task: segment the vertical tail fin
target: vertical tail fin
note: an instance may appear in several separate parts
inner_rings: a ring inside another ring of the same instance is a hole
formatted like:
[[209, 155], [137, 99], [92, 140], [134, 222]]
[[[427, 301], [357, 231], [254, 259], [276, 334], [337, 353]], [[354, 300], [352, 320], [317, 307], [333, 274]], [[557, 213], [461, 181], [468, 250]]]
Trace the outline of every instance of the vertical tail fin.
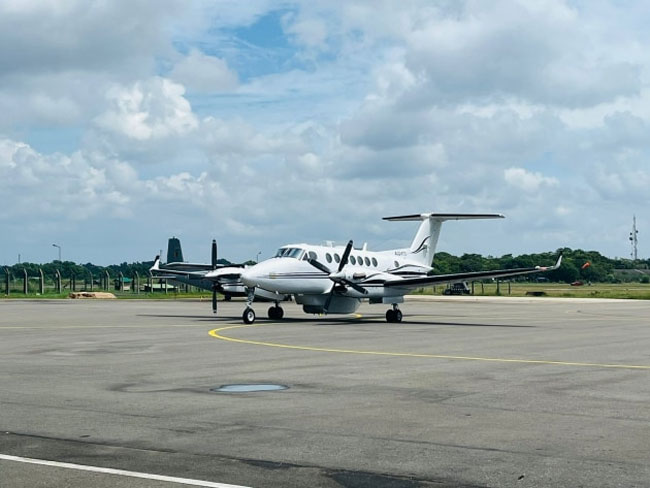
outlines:
[[422, 221], [408, 251], [408, 258], [419, 262], [425, 266], [431, 266], [437, 245], [441, 229], [442, 223], [448, 220], [494, 219], [497, 218], [504, 218], [503, 214], [455, 214], [433, 213], [418, 214], [390, 217], [386, 217], [382, 220], [395, 221]]
[[177, 237], [173, 237], [168, 240], [167, 263], [178, 262], [184, 262], [183, 257], [181, 245], [180, 241]]

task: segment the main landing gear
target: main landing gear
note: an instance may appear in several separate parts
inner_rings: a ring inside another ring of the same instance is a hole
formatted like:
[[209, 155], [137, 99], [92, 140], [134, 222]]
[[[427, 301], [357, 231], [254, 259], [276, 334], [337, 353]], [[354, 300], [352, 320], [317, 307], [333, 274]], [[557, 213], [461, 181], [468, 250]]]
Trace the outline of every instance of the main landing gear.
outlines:
[[283, 308], [278, 305], [278, 303], [274, 304], [276, 305], [270, 307], [268, 310], [268, 318], [274, 320], [279, 320], [283, 318], [284, 314]]
[[402, 321], [402, 312], [398, 309], [397, 304], [392, 304], [393, 308], [388, 310], [386, 313], [386, 321], [390, 323], [398, 323]]

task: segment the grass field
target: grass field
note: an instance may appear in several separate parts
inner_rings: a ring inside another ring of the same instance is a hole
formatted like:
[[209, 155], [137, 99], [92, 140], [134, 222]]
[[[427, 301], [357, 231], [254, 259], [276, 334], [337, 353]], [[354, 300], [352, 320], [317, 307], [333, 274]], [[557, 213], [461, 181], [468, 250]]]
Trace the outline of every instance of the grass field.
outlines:
[[[515, 282], [511, 283], [501, 282], [497, 293], [497, 284], [493, 282], [483, 284], [476, 282], [474, 286], [474, 294], [478, 296], [524, 296], [536, 295], [554, 297], [597, 298], [630, 299], [641, 299], [650, 300], [650, 284], [632, 283], [609, 284], [599, 283], [591, 285], [577, 286], [561, 283], [537, 283]], [[211, 300], [211, 293], [207, 291], [193, 292], [164, 293], [160, 292], [152, 293], [117, 292], [113, 290], [109, 290], [120, 299], [184, 299], [189, 298]], [[3, 289], [0, 298], [25, 299], [41, 298], [46, 299], [59, 299], [68, 298], [69, 292], [58, 294], [48, 289], [43, 295], [39, 295], [32, 289], [28, 295], [23, 294], [22, 290], [12, 290], [10, 296], [6, 296]], [[416, 290], [413, 294], [434, 295], [442, 295], [446, 286], [438, 286]]]
[[[211, 293], [207, 291], [197, 292], [182, 292], [176, 293], [170, 292], [166, 294], [162, 292], [149, 293], [141, 292], [138, 294], [130, 291], [120, 292], [113, 290], [108, 290], [109, 293], [113, 293], [118, 299], [183, 299], [188, 298], [203, 299], [207, 300], [211, 299]], [[43, 295], [39, 294], [35, 291], [31, 291], [27, 294], [22, 293], [22, 290], [12, 290], [9, 296], [5, 295], [3, 289], [0, 293], [0, 299], [4, 298], [17, 299], [68, 299], [71, 292], [67, 291], [60, 294], [53, 291], [47, 290]], [[77, 292], [82, 292], [82, 289], [77, 289]], [[104, 292], [97, 289], [93, 291]], [[219, 296], [221, 300], [224, 297]]]
[[[637, 299], [650, 299], [650, 284], [630, 283], [611, 284], [607, 283], [597, 283], [590, 285], [577, 286], [561, 283], [537, 283], [517, 282], [509, 283], [501, 281], [498, 294], [496, 282], [482, 284], [477, 282], [474, 286], [474, 294], [480, 296], [528, 296], [538, 294], [542, 296], [557, 297], [592, 298]], [[440, 286], [434, 289], [430, 288], [418, 290], [418, 294], [432, 294], [441, 295], [446, 287]]]

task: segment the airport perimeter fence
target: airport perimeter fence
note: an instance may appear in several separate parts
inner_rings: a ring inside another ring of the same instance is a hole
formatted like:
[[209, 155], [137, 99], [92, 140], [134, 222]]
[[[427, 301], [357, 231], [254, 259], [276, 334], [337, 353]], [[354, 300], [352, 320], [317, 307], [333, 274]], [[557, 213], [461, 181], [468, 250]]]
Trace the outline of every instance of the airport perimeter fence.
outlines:
[[[2, 267], [3, 274], [0, 288], [5, 296], [19, 295], [62, 295], [77, 292], [110, 291], [122, 294], [159, 293], [166, 294], [191, 293], [200, 289], [184, 284], [177, 285], [165, 279], [154, 279], [150, 273], [145, 277], [141, 277], [136, 271], [132, 277], [125, 277], [121, 271], [113, 280], [106, 269], [98, 276], [89, 271], [82, 274], [71, 274], [64, 278], [58, 269], [48, 275], [38, 268], [38, 273], [30, 275], [27, 269], [23, 268], [16, 272], [15, 268]], [[445, 294], [485, 294], [485, 283], [473, 281], [461, 287], [455, 286], [432, 287], [434, 294], [441, 290]], [[496, 295], [504, 293], [511, 294], [511, 281], [503, 282], [496, 280]]]
[[136, 271], [131, 277], [126, 277], [120, 272], [117, 277], [112, 277], [107, 270], [95, 275], [89, 271], [82, 274], [72, 273], [63, 278], [61, 271], [57, 269], [52, 273], [44, 273], [41, 268], [37, 268], [37, 273], [29, 272], [25, 267], [16, 271], [16, 268], [2, 267], [0, 287], [4, 296], [45, 295], [59, 295], [77, 292], [109, 291], [121, 294], [158, 293], [191, 293], [194, 287], [186, 285], [177, 286], [164, 279], [155, 279], [149, 274], [143, 277]]

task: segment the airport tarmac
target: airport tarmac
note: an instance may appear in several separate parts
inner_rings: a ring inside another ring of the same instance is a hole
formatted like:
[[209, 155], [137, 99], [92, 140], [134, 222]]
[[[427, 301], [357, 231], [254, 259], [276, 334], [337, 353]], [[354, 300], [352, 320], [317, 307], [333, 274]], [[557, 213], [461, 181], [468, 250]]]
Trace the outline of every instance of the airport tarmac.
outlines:
[[[0, 300], [0, 487], [172, 487], [176, 486], [319, 487], [649, 487], [650, 483], [650, 302], [528, 299], [481, 299], [447, 297], [403, 303], [404, 323], [385, 323], [385, 306], [363, 305], [357, 315], [322, 317], [304, 314], [294, 303], [285, 304], [285, 321], [264, 321], [268, 304], [254, 304], [259, 320], [251, 327], [241, 323], [242, 302], [219, 302], [219, 316], [212, 316], [209, 301], [79, 300]], [[268, 384], [288, 386], [285, 390], [238, 393], [211, 391], [229, 384]]]

